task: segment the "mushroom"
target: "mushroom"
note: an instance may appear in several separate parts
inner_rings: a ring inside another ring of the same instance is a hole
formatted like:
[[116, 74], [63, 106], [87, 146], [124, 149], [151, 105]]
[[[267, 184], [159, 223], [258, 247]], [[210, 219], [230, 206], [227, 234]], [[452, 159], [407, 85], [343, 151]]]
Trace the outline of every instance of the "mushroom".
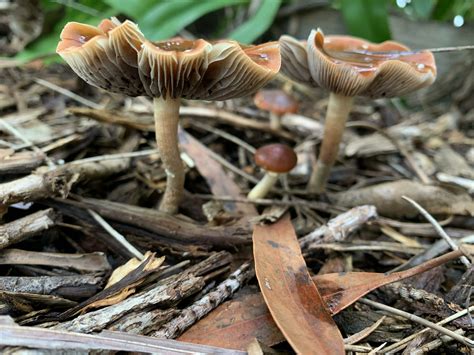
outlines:
[[324, 135], [316, 167], [312, 172], [308, 185], [309, 190], [316, 193], [323, 192], [331, 169], [336, 159], [346, 122], [351, 109], [354, 97], [359, 95], [374, 98], [401, 96], [432, 84], [436, 77], [436, 66], [432, 52], [426, 51], [411, 53], [399, 53], [409, 51], [408, 47], [393, 41], [387, 41], [380, 44], [374, 44], [365, 40], [348, 36], [325, 36], [319, 28], [311, 32], [307, 42], [300, 42], [290, 36], [281, 36], [280, 41], [282, 60], [282, 72], [290, 78], [310, 86], [320, 86], [331, 91], [326, 115]]
[[297, 162], [297, 156], [293, 149], [287, 145], [277, 143], [273, 144], [269, 144], [261, 147], [254, 154], [255, 163], [266, 171], [265, 175], [259, 183], [249, 192], [247, 199], [254, 200], [265, 197], [266, 195], [275, 184], [281, 174], [287, 173], [295, 167]]
[[281, 118], [284, 114], [289, 113], [296, 113], [298, 109], [298, 102], [291, 96], [282, 90], [274, 89], [273, 90], [267, 89], [263, 89], [258, 91], [254, 97], [254, 103], [259, 109], [270, 112], [270, 125], [272, 129], [277, 130], [281, 129]]
[[192, 41], [179, 38], [156, 42], [148, 41], [134, 23], [128, 20], [122, 23], [112, 17], [112, 20], [103, 20], [98, 27], [72, 22], [67, 24], [61, 34], [61, 40], [57, 48], [57, 52], [81, 78], [90, 84], [109, 91], [134, 96], [146, 95], [153, 98], [157, 146], [167, 175], [166, 189], [160, 205], [160, 211], [172, 214], [177, 212], [184, 188], [184, 169], [180, 157], [177, 138], [180, 99], [224, 100], [251, 94], [263, 86], [276, 75], [280, 67], [279, 42], [271, 42], [255, 46], [242, 47], [238, 42], [225, 40], [212, 43], [201, 39]]

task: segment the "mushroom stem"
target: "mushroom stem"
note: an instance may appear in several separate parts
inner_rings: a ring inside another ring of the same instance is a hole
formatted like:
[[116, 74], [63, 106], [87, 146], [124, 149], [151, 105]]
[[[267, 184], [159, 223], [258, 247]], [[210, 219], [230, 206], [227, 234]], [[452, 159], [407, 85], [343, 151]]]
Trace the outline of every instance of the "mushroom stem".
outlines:
[[281, 116], [278, 115], [272, 112], [271, 111], [269, 116], [270, 120], [270, 128], [274, 130], [280, 130], [281, 128]]
[[308, 191], [315, 193], [319, 193], [324, 192], [326, 183], [333, 165], [338, 155], [339, 147], [343, 134], [347, 119], [351, 110], [353, 102], [353, 97], [345, 96], [331, 92], [326, 114], [324, 134], [319, 156], [316, 166], [313, 170], [308, 185]]
[[254, 187], [249, 193], [246, 197], [250, 200], [254, 200], [262, 198], [264, 198], [272, 188], [274, 186], [278, 179], [279, 175], [278, 173], [270, 172], [266, 172], [266, 173], [262, 179]]
[[177, 213], [180, 201], [183, 193], [185, 176], [183, 164], [180, 157], [177, 134], [178, 130], [179, 115], [180, 99], [165, 99], [161, 98], [154, 98], [154, 111], [156, 140], [161, 159], [167, 176], [167, 185], [162, 199], [160, 205], [159, 210], [169, 214], [173, 214]]

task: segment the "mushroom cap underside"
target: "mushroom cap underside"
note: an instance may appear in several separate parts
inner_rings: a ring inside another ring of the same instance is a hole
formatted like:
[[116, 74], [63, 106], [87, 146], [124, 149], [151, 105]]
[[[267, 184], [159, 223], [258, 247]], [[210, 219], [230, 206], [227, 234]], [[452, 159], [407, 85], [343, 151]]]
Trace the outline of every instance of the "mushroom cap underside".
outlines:
[[[407, 55], [403, 52], [409, 51], [408, 47], [393, 41], [387, 41], [379, 44], [375, 44], [361, 39], [349, 36], [324, 36], [321, 30], [313, 30], [308, 39], [306, 47], [308, 70], [295, 76], [290, 74], [295, 71], [295, 63], [302, 60], [290, 54], [298, 52], [294, 50], [289, 51], [287, 47], [296, 46], [295, 42], [283, 37], [280, 40], [282, 50], [283, 64], [282, 70], [293, 79], [298, 81], [298, 76], [308, 76], [320, 86], [336, 93], [347, 96], [354, 96], [359, 95], [374, 98], [399, 96], [409, 93], [433, 83], [436, 77], [436, 67], [433, 53], [426, 51]], [[377, 54], [377, 52], [388, 52], [389, 54]], [[301, 55], [301, 43], [299, 51]]]
[[222, 100], [251, 94], [263, 86], [279, 72], [281, 62], [278, 42], [271, 42], [260, 45], [243, 48], [236, 41], [219, 41], [214, 44], [201, 39], [193, 41], [176, 38], [165, 41], [155, 42], [147, 40], [139, 30], [137, 25], [130, 21], [121, 22], [105, 20], [97, 27], [76, 23], [67, 23], [61, 34], [61, 41], [58, 45], [57, 51], [78, 75], [88, 83], [109, 91], [134, 96], [146, 95], [152, 97], [177, 98], [213, 100]]
[[296, 166], [297, 160], [297, 156], [293, 149], [285, 144], [276, 143], [274, 144], [270, 144], [263, 146], [256, 151], [254, 156], [256, 164], [261, 167], [267, 171], [277, 173], [286, 173], [292, 170]]

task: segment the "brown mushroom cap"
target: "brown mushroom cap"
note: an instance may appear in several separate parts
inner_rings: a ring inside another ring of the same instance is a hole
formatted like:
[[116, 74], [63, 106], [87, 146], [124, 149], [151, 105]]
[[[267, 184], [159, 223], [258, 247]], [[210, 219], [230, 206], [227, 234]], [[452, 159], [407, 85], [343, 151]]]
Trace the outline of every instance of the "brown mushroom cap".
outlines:
[[263, 86], [278, 73], [281, 64], [278, 41], [242, 48], [236, 41], [219, 41], [213, 44], [202, 39], [193, 41], [176, 38], [160, 42], [153, 42], [146, 40], [135, 24], [130, 21], [120, 23], [116, 20], [105, 20], [97, 27], [75, 23], [67, 23], [61, 34], [61, 41], [58, 45], [57, 51], [80, 77], [90, 84], [114, 92], [123, 93], [129, 96], [147, 95], [153, 97], [222, 100], [251, 94]]
[[297, 156], [292, 148], [284, 144], [275, 143], [263, 146], [256, 151], [254, 156], [256, 164], [261, 167], [267, 171], [277, 173], [286, 173], [292, 170], [296, 166], [297, 160]]
[[287, 113], [293, 113], [297, 112], [298, 108], [298, 103], [292, 96], [288, 95], [285, 91], [276, 89], [268, 90], [259, 90], [254, 97], [254, 103], [259, 109], [271, 112], [279, 116], [283, 115]]
[[138, 77], [137, 68], [137, 56], [144, 38], [136, 25], [129, 20], [121, 24], [108, 20], [104, 20], [96, 27], [74, 22], [67, 23], [61, 34], [61, 38], [56, 51], [84, 81], [90, 84], [115, 93], [123, 93], [129, 96], [136, 96], [143, 95], [145, 91]]
[[[297, 75], [293, 75], [295, 63], [300, 61], [301, 51], [298, 51], [298, 58], [290, 56], [296, 50], [290, 51], [285, 47], [295, 47], [296, 45], [285, 36], [280, 39], [282, 44], [283, 72], [295, 80], [309, 75], [318, 85], [336, 93], [347, 96], [354, 96], [359, 95], [374, 98], [400, 96], [432, 84], [436, 77], [436, 67], [433, 54], [427, 51], [409, 55], [370, 55], [370, 52], [391, 51], [409, 51], [408, 47], [393, 41], [387, 41], [380, 44], [375, 44], [358, 38], [347, 36], [325, 36], [320, 29], [311, 31], [306, 48], [308, 61], [307, 72], [303, 67]], [[362, 52], [367, 51], [367, 55], [347, 53], [352, 51]]]

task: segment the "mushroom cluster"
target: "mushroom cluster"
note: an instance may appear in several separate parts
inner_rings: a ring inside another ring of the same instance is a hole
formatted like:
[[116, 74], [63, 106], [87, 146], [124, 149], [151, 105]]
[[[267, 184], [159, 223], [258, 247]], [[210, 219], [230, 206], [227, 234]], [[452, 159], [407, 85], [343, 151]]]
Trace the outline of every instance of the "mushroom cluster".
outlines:
[[157, 144], [163, 164], [167, 174], [167, 186], [160, 205], [160, 211], [172, 214], [177, 212], [184, 188], [184, 169], [180, 157], [177, 139], [180, 99], [225, 100], [251, 94], [263, 86], [279, 72], [281, 62], [278, 42], [271, 42], [255, 46], [242, 47], [238, 42], [227, 40], [218, 41], [213, 43], [200, 39], [194, 41], [177, 38], [159, 42], [148, 41], [134, 23], [128, 20], [122, 23], [113, 18], [102, 21], [97, 27], [73, 22], [67, 24], [61, 34], [61, 40], [58, 45], [57, 52], [83, 80], [92, 85], [113, 92], [133, 96], [145, 95], [154, 98], [154, 112]]
[[329, 101], [326, 115], [324, 135], [316, 168], [312, 172], [308, 185], [310, 192], [323, 192], [332, 166], [336, 160], [344, 128], [355, 96], [363, 96], [371, 98], [386, 98], [404, 95], [432, 84], [436, 77], [436, 67], [434, 58], [431, 52], [426, 51], [411, 53], [407, 47], [396, 42], [388, 41], [378, 44], [374, 44], [365, 40], [348, 36], [325, 36], [320, 29], [312, 31], [307, 41], [299, 41], [289, 36], [281, 36], [280, 41], [282, 60], [282, 72], [291, 79], [310, 86], [319, 86], [330, 91]]

